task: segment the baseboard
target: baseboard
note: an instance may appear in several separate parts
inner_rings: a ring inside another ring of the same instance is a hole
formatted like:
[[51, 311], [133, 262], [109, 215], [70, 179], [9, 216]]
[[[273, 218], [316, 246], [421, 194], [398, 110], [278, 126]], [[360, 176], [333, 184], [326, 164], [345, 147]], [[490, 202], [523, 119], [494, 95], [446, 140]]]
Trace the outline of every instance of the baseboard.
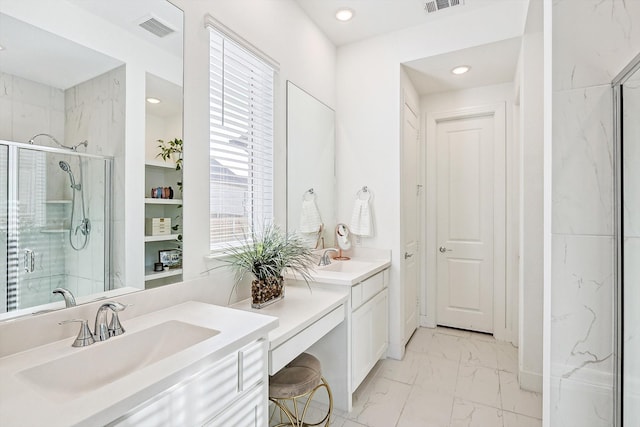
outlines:
[[543, 378], [542, 374], [537, 373], [523, 370], [519, 370], [518, 380], [521, 389], [539, 393], [542, 393], [543, 385]]
[[434, 320], [431, 318], [430, 317], [421, 315], [420, 318], [420, 325], [421, 327], [432, 328], [436, 328], [436, 324]]

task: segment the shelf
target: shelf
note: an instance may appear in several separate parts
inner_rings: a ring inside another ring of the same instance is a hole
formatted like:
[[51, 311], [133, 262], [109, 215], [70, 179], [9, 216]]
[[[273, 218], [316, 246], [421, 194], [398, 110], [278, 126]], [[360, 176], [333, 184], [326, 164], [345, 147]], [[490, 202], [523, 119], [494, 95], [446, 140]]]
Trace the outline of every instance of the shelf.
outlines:
[[181, 200], [183, 199], [167, 199], [149, 198], [145, 198], [145, 204], [156, 205], [181, 205], [183, 201]]
[[147, 242], [152, 242], [169, 241], [176, 240], [179, 236], [179, 234], [172, 234], [168, 235], [149, 236], [145, 236], [144, 241]]
[[182, 270], [181, 268], [179, 269], [175, 269], [167, 271], [157, 272], [156, 272], [152, 270], [146, 270], [145, 273], [145, 281], [155, 280], [158, 279], [170, 277], [177, 276], [182, 274]]
[[45, 203], [48, 204], [69, 204], [73, 201], [69, 200], [46, 200]]
[[160, 160], [153, 160], [149, 161], [146, 161], [144, 166], [161, 168], [165, 169], [176, 170], [175, 168], [176, 168], [175, 162], [167, 162]]

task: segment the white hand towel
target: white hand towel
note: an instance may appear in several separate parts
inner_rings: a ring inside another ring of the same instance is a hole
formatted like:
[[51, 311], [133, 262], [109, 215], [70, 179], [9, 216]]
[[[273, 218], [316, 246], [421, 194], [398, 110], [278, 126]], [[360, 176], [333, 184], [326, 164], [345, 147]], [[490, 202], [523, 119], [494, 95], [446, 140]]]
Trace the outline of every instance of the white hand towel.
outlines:
[[372, 236], [372, 225], [369, 198], [363, 200], [358, 197], [355, 202], [352, 215], [350, 226], [351, 233], [361, 236]]
[[317, 234], [319, 230], [322, 223], [321, 217], [314, 199], [307, 200], [305, 199], [302, 203], [302, 205], [298, 232], [303, 233], [315, 233]]

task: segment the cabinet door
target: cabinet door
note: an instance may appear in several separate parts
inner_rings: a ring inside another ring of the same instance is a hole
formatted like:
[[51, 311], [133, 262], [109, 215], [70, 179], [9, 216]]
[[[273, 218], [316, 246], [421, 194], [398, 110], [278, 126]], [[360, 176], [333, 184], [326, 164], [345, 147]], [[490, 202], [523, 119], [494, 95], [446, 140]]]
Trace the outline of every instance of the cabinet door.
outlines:
[[388, 289], [384, 289], [372, 302], [373, 303], [372, 312], [372, 328], [371, 332], [372, 340], [372, 362], [374, 365], [384, 354], [388, 347]]
[[264, 384], [260, 384], [232, 405], [216, 418], [205, 424], [206, 427], [262, 427], [266, 426], [266, 389]]
[[371, 331], [372, 303], [370, 302], [352, 313], [352, 319], [352, 387], [354, 391], [367, 375], [371, 349]]
[[379, 358], [383, 355], [387, 348], [388, 338], [388, 289], [385, 289], [358, 309], [353, 312], [352, 319], [352, 391], [356, 389], [364, 379], [373, 367]]

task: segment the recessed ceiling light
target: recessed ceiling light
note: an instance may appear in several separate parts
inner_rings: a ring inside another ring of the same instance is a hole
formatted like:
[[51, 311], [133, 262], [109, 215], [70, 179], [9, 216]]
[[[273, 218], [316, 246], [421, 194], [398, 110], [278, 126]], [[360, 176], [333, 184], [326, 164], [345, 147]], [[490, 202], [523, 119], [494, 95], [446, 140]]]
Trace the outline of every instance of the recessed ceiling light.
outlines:
[[4, 50], [5, 49], [4, 46], [0, 45], [0, 51]]
[[350, 9], [346, 8], [345, 9], [341, 9], [337, 11], [335, 16], [337, 20], [345, 22], [350, 20], [352, 19], [354, 15], [354, 11]]
[[471, 67], [470, 66], [462, 65], [464, 66], [460, 66], [456, 67], [450, 71], [454, 74], [459, 75], [460, 75], [465, 73], [469, 71]]
[[161, 102], [159, 99], [150, 97], [145, 99], [147, 100], [146, 101], [151, 104], [157, 104]]

